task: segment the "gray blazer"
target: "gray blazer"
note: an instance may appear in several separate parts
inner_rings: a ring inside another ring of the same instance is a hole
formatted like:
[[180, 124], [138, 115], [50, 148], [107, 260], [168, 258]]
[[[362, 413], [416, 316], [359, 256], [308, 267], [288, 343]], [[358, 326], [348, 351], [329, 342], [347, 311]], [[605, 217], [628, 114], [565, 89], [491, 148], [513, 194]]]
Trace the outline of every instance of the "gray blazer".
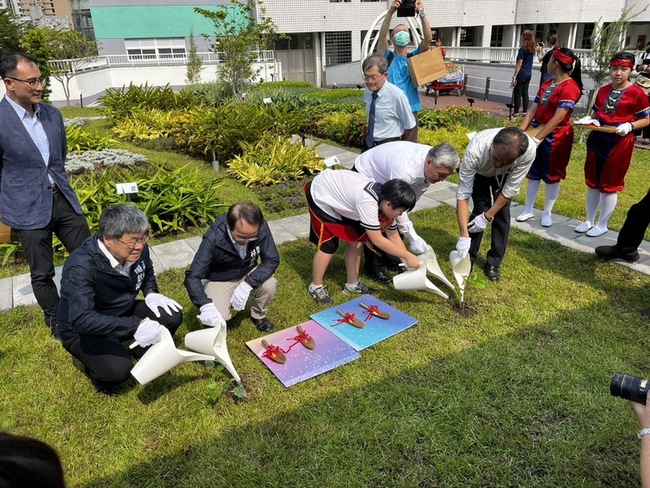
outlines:
[[48, 173], [77, 214], [82, 215], [81, 206], [65, 172], [64, 165], [67, 154], [67, 144], [62, 115], [55, 107], [40, 103], [40, 119], [49, 142], [50, 155], [49, 166], [45, 165], [41, 154], [13, 108], [4, 97], [0, 102], [0, 221], [14, 229], [38, 229], [46, 227], [51, 220], [53, 203], [52, 186], [48, 177]]

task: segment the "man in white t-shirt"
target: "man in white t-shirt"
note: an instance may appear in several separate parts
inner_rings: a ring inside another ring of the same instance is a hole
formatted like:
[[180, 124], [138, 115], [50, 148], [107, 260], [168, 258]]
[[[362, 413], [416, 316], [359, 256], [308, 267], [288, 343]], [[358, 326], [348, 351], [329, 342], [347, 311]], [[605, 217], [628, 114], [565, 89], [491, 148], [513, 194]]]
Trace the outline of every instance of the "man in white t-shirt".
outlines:
[[342, 291], [347, 294], [365, 294], [373, 291], [359, 281], [359, 268], [361, 253], [361, 245], [366, 241], [390, 254], [401, 258], [409, 268], [418, 268], [420, 263], [419, 258], [408, 252], [396, 229], [395, 219], [404, 212], [413, 209], [416, 200], [415, 193], [409, 184], [395, 178], [381, 185], [358, 173], [347, 170], [325, 170], [314, 178], [312, 182], [305, 187], [311, 222], [310, 239], [318, 248], [313, 261], [313, 280], [307, 292], [320, 304], [329, 305], [333, 303], [323, 284], [324, 275], [341, 239], [346, 243], [345, 257], [347, 281]]
[[[459, 155], [455, 148], [448, 143], [444, 143], [433, 147], [426, 145], [403, 141], [396, 141], [372, 148], [358, 156], [352, 169], [370, 178], [379, 183], [384, 183], [392, 179], [401, 179], [412, 186], [416, 194], [416, 200], [420, 198], [427, 190], [431, 184], [443, 181], [459, 166]], [[397, 258], [383, 254], [379, 255], [365, 248], [365, 272], [376, 280], [382, 282], [390, 282], [391, 278], [386, 274], [386, 267], [393, 268], [400, 262]], [[427, 252], [427, 243], [416, 232], [406, 211], [396, 221], [400, 234], [407, 237], [410, 242], [410, 250], [417, 255]]]
[[[486, 129], [476, 135], [470, 142], [460, 167], [460, 181], [457, 191], [457, 215], [460, 231], [460, 236], [456, 248], [461, 256], [465, 256], [469, 253], [472, 262], [476, 259], [484, 231], [489, 223], [492, 222], [491, 247], [487, 254], [487, 261], [484, 267], [484, 274], [492, 281], [498, 281], [500, 277], [500, 266], [506, 250], [510, 227], [510, 204], [512, 199], [518, 192], [535, 158], [537, 146], [532, 138], [516, 127]], [[474, 205], [472, 213], [473, 220], [468, 225], [470, 196]]]

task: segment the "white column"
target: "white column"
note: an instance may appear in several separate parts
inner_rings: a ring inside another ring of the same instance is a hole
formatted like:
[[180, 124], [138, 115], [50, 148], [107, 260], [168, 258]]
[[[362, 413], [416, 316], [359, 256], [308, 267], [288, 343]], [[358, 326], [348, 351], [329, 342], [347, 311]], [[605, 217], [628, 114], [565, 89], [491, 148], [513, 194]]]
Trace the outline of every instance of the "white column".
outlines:
[[492, 25], [486, 23], [483, 27], [483, 31], [482, 42], [481, 46], [490, 48], [491, 38]]

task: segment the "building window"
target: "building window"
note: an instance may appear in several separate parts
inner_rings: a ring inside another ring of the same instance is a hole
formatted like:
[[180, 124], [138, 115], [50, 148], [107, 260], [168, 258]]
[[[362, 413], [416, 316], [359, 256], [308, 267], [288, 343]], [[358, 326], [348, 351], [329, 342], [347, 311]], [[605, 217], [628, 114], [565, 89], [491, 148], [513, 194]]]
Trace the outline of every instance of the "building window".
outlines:
[[460, 37], [460, 46], [474, 46], [474, 42], [476, 33], [476, 27], [469, 27], [465, 28], [461, 28]]
[[345, 32], [325, 32], [326, 66], [329, 66], [351, 62], [351, 31]]
[[493, 26], [491, 33], [491, 38], [490, 47], [503, 47], [503, 40], [504, 26]]
[[591, 42], [591, 37], [593, 33], [594, 29], [594, 23], [585, 23], [583, 29], [583, 33], [580, 46], [581, 49], [592, 49]]
[[160, 38], [158, 39], [125, 39], [125, 46], [130, 60], [144, 60], [167, 59], [186, 59], [186, 47], [184, 38]]

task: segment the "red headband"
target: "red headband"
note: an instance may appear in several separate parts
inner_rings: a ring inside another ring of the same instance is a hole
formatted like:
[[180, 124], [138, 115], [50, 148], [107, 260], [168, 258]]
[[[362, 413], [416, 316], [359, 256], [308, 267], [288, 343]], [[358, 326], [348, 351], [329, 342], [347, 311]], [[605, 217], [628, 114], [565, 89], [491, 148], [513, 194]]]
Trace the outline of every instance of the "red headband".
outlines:
[[559, 49], [557, 49], [553, 51], [553, 57], [554, 57], [560, 62], [564, 64], [569, 66], [573, 64], [574, 60], [574, 58], [561, 52]]
[[621, 59], [615, 59], [610, 62], [610, 67], [627, 67], [631, 69], [634, 67], [633, 63], [627, 60]]

